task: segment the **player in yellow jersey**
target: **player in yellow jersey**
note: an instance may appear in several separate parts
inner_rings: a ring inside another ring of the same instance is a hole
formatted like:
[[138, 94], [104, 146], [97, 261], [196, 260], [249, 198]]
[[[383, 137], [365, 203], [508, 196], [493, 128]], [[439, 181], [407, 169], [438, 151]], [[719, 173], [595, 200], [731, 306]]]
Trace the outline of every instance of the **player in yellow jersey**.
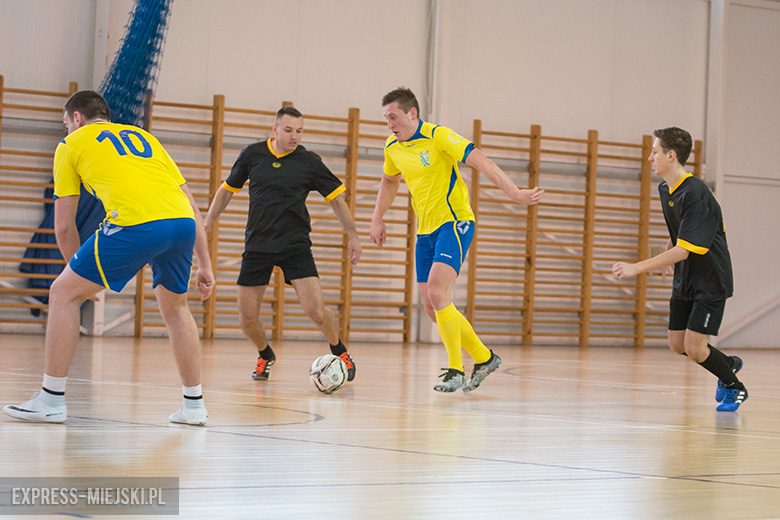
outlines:
[[[194, 250], [198, 263], [196, 285], [204, 300], [210, 295], [214, 282], [205, 233], [197, 205], [177, 166], [155, 137], [139, 127], [109, 123], [109, 106], [95, 91], [79, 91], [66, 102], [63, 119], [69, 135], [57, 146], [54, 159], [55, 233], [62, 256], [70, 261], [52, 285], [45, 343], [45, 370], [41, 392], [23, 404], [4, 406], [3, 412], [20, 419], [39, 422], [63, 422], [68, 418], [64, 395], [68, 371], [78, 343], [80, 305], [107, 287], [119, 292], [133, 276], [148, 263], [152, 266], [154, 292], [172, 344], [183, 386], [183, 406], [169, 417], [172, 422], [201, 425], [208, 419], [200, 385], [200, 345], [197, 326], [186, 302]], [[80, 246], [75, 217], [81, 183], [101, 201], [107, 212], [106, 218], [94, 235]]]
[[[436, 323], [448, 355], [449, 364], [435, 390], [443, 392], [452, 392], [462, 387], [464, 392], [474, 390], [492, 372], [500, 366], [502, 360], [481, 342], [468, 321], [455, 307], [451, 298], [451, 292], [472, 239], [475, 225], [475, 218], [468, 201], [468, 191], [456, 163], [462, 162], [479, 170], [513, 202], [529, 205], [538, 203], [545, 191], [537, 187], [530, 189], [519, 189], [504, 172], [469, 141], [448, 128], [423, 121], [419, 116], [419, 104], [413, 92], [406, 88], [398, 88], [383, 96], [382, 104], [388, 128], [394, 134], [386, 140], [384, 155], [384, 171], [370, 229], [370, 236], [373, 242], [381, 247], [386, 241], [386, 227], [382, 218], [396, 196], [402, 175], [409, 189], [418, 221], [416, 253], [417, 279], [426, 312]], [[461, 348], [465, 349], [474, 359], [474, 367], [470, 380], [465, 379]]]

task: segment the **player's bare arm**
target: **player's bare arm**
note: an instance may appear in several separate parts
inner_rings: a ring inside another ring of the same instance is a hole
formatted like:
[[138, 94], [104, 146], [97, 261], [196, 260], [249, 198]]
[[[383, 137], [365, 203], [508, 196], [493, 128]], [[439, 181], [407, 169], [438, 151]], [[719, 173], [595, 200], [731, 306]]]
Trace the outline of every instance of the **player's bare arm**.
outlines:
[[201, 300], [206, 300], [210, 295], [215, 284], [215, 277], [213, 273], [210, 256], [209, 255], [207, 238], [205, 229], [199, 208], [187, 184], [179, 186], [187, 196], [193, 209], [194, 216], [196, 223], [196, 238], [193, 252], [197, 258], [198, 268], [195, 279], [196, 281], [196, 288], [201, 295]]
[[652, 258], [641, 261], [637, 263], [619, 262], [615, 263], [612, 268], [613, 275], [620, 279], [632, 277], [642, 273], [664, 268], [667, 266], [673, 265], [680, 261], [684, 260], [688, 257], [689, 251], [679, 246], [674, 247]]
[[220, 186], [211, 204], [206, 217], [203, 222], [207, 234], [211, 232], [214, 224], [224, 210], [232, 199], [233, 193], [224, 188], [224, 186]]
[[355, 224], [345, 199], [345, 194], [343, 192], [329, 202], [332, 208], [342, 226], [349, 237], [348, 249], [347, 253], [352, 265], [357, 265], [362, 254], [362, 248], [359, 237], [356, 230]]
[[538, 186], [531, 189], [519, 189], [512, 181], [506, 173], [480, 150], [476, 148], [466, 157], [466, 164], [477, 169], [487, 177], [489, 181], [502, 190], [510, 200], [521, 204], [532, 205], [539, 203], [545, 191]]
[[391, 205], [396, 196], [401, 180], [401, 175], [390, 176], [383, 173], [375, 208], [372, 218], [370, 229], [370, 238], [377, 246], [382, 247], [386, 240], [386, 226], [383, 221], [384, 215]]
[[[665, 276], [673, 276], [674, 274], [674, 264], [670, 264], [670, 265], [665, 266], [662, 271]], [[668, 238], [666, 248], [667, 251], [671, 249], [672, 249], [673, 245], [672, 240]]]
[[58, 247], [62, 255], [66, 262], [70, 260], [80, 247], [80, 240], [78, 230], [76, 223], [76, 215], [79, 199], [78, 195], [57, 198], [54, 203], [55, 212], [54, 221], [55, 235]]

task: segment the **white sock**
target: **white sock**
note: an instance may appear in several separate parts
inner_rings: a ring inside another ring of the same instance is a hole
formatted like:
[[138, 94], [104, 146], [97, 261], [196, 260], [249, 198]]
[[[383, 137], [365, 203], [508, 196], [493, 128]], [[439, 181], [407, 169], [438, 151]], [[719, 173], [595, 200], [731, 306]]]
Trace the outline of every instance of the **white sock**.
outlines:
[[49, 376], [48, 374], [44, 374], [43, 380], [42, 387], [52, 392], [60, 392], [65, 393], [66, 385], [68, 377], [59, 377]]
[[45, 405], [53, 407], [56, 406], [61, 406], [65, 404], [64, 392], [66, 387], [67, 377], [55, 377], [44, 374], [42, 386], [43, 390], [39, 394], [39, 398]]
[[190, 387], [182, 385], [184, 398], [183, 400], [184, 406], [188, 408], [199, 408], [204, 407], [204, 404], [202, 394], [202, 387], [200, 384], [195, 386]]

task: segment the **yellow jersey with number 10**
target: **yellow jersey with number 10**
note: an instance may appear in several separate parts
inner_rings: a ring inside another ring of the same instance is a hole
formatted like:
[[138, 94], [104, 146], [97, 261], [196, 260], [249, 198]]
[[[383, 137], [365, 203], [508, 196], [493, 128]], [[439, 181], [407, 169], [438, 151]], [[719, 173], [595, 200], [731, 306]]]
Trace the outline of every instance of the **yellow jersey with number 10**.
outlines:
[[186, 182], [175, 163], [156, 138], [142, 129], [135, 126], [104, 122], [94, 122], [86, 125], [73, 132], [60, 142], [56, 150], [54, 160], [54, 198], [79, 195], [80, 183], [103, 203], [107, 213], [106, 221], [121, 226], [130, 226], [157, 220], [179, 218], [195, 218], [188, 197], [180, 187]]
[[474, 147], [471, 142], [448, 128], [420, 120], [417, 131], [413, 137], [406, 141], [399, 141], [393, 136], [387, 139], [384, 152], [384, 174], [391, 176], [402, 174], [410, 192], [414, 209], [418, 219], [417, 230], [418, 235], [425, 235], [434, 232], [444, 223], [462, 220], [475, 220], [468, 201], [468, 189], [459, 172], [457, 162], [464, 162]]

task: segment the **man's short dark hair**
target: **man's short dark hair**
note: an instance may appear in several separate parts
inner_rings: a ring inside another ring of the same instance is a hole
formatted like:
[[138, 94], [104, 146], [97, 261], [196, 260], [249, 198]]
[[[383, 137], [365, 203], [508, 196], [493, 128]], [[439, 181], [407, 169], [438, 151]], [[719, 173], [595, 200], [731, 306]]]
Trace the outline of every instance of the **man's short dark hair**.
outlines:
[[684, 166], [689, 158], [692, 147], [692, 139], [690, 133], [677, 127], [666, 128], [654, 130], [653, 135], [659, 139], [659, 143], [665, 153], [671, 150], [675, 151], [679, 163]]
[[66, 113], [72, 117], [75, 112], [81, 113], [87, 120], [98, 119], [110, 120], [110, 110], [107, 103], [103, 97], [95, 91], [89, 90], [83, 90], [75, 93], [69, 98], [64, 107]]
[[279, 109], [276, 115], [275, 121], [278, 125], [278, 123], [284, 115], [287, 115], [294, 118], [302, 118], [303, 116], [299, 110], [294, 107], [287, 106]]
[[383, 107], [397, 101], [399, 106], [403, 111], [404, 113], [408, 113], [412, 107], [416, 108], [418, 117], [420, 114], [420, 109], [418, 101], [414, 93], [409, 88], [403, 87], [399, 87], [385, 94], [382, 100], [382, 105]]

